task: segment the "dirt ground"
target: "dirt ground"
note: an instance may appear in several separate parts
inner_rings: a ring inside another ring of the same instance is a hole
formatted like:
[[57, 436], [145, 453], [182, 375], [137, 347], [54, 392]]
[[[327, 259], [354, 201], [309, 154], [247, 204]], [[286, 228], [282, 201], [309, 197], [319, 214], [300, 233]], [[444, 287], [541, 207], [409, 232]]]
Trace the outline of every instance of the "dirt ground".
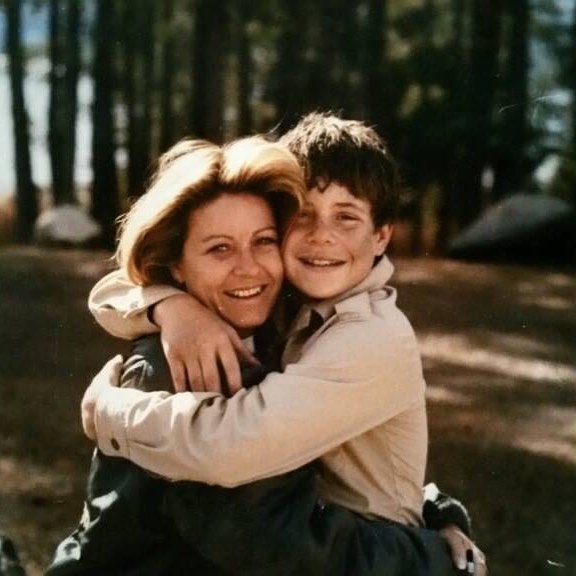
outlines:
[[[428, 383], [431, 438], [429, 476], [444, 489], [466, 501], [473, 515], [476, 539], [487, 554], [492, 576], [576, 575], [576, 353], [576, 271], [418, 259], [398, 261], [394, 284], [399, 287], [399, 303], [413, 322], [422, 347]], [[81, 433], [77, 408], [84, 387], [101, 364], [117, 351], [126, 352], [126, 345], [102, 333], [89, 316], [85, 303], [89, 288], [110, 266], [108, 253], [58, 250], [48, 252], [33, 248], [0, 248], [0, 530], [15, 539], [31, 576], [41, 574], [58, 542], [75, 526], [79, 516], [91, 446]]]

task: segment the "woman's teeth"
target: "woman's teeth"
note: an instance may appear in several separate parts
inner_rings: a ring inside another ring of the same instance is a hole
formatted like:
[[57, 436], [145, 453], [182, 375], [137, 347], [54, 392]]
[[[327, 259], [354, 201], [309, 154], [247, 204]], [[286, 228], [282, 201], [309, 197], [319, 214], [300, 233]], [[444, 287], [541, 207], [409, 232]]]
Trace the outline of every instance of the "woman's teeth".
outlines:
[[246, 289], [233, 290], [228, 292], [229, 295], [236, 298], [249, 298], [258, 295], [262, 292], [264, 288], [263, 286], [259, 286], [254, 288]]

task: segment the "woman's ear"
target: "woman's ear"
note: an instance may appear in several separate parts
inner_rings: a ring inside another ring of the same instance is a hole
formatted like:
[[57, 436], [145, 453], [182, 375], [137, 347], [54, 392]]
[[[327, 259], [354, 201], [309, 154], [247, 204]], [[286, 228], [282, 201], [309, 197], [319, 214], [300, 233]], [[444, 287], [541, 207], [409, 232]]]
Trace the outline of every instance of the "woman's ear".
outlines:
[[181, 271], [180, 261], [176, 263], [173, 263], [169, 268], [171, 274], [173, 278], [178, 284], [182, 284], [183, 285], [185, 284], [184, 279], [184, 277]]
[[381, 256], [385, 251], [391, 239], [394, 228], [392, 224], [386, 224], [382, 226], [375, 229], [375, 256]]

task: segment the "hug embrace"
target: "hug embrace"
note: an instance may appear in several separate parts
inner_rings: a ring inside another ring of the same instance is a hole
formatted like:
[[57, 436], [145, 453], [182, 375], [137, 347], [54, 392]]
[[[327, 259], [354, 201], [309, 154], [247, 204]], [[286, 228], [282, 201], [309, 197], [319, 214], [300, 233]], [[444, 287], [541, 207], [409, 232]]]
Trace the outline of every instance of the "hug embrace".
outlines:
[[97, 444], [89, 475], [86, 502], [79, 526], [58, 548], [47, 575], [338, 575], [363, 576], [487, 574], [484, 555], [470, 539], [470, 522], [463, 504], [433, 489], [424, 490], [428, 440], [424, 378], [416, 338], [408, 320], [396, 305], [396, 292], [388, 283], [394, 269], [385, 253], [392, 235], [398, 192], [397, 166], [376, 131], [360, 122], [316, 112], [305, 117], [276, 143], [255, 135], [221, 146], [198, 140], [183, 140], [161, 156], [151, 185], [126, 214], [121, 227], [117, 252], [119, 270], [101, 280], [91, 292], [90, 307], [99, 323], [112, 334], [134, 340], [130, 358], [110, 360], [85, 392], [82, 408], [84, 430]]

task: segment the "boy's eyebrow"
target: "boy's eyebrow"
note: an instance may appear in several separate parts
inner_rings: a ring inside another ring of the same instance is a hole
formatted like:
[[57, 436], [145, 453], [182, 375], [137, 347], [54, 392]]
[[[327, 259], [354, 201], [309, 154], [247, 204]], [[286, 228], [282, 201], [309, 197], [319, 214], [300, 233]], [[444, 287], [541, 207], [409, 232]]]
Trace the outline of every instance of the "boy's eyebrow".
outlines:
[[362, 209], [365, 207], [359, 203], [356, 203], [348, 201], [346, 202], [338, 202], [334, 205], [341, 208], [351, 208]]

